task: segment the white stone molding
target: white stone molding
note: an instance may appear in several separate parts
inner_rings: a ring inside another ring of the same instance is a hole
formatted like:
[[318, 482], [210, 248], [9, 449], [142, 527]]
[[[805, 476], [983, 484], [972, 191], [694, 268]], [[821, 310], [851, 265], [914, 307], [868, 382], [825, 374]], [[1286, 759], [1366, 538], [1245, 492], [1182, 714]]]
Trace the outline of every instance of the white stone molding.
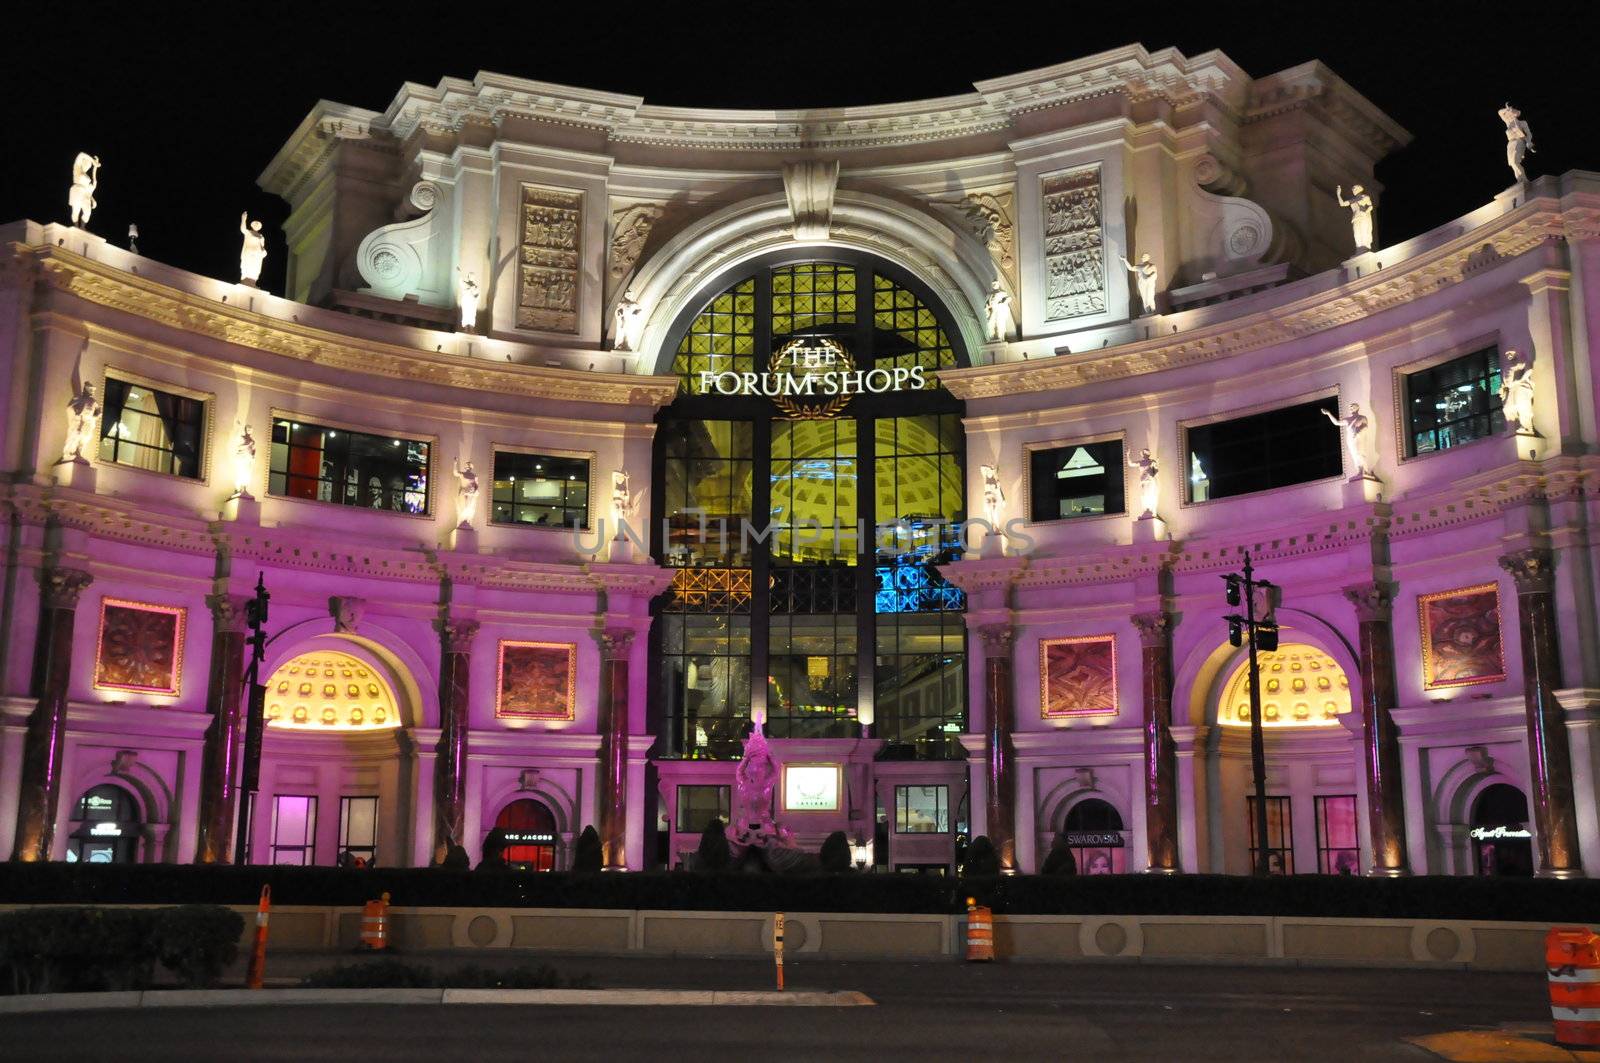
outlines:
[[[914, 207], [873, 194], [844, 189], [835, 194], [828, 240], [814, 242], [815, 246], [848, 247], [876, 254], [908, 270], [931, 289], [948, 310], [970, 353], [976, 356], [983, 346], [984, 306], [994, 270], [987, 251], [975, 238]], [[725, 270], [773, 250], [793, 247], [792, 220], [785, 194], [777, 192], [747, 200], [715, 212], [684, 228], [640, 264], [632, 284], [640, 302], [651, 309], [632, 371], [653, 373], [653, 356], [667, 340], [667, 330], [707, 283]]]
[[1015, 293], [1018, 287], [1015, 217], [1015, 194], [1011, 185], [992, 189], [968, 191], [960, 195], [934, 198], [931, 202], [949, 211], [960, 226], [987, 248], [997, 270], [1011, 292]]
[[805, 243], [827, 240], [840, 168], [839, 161], [808, 160], [785, 163], [782, 169], [785, 192], [794, 229], [794, 240]]
[[1183, 260], [1186, 269], [1194, 274], [1188, 281], [1195, 284], [1204, 273], [1211, 272], [1222, 278], [1245, 272], [1265, 264], [1293, 257], [1284, 227], [1275, 224], [1268, 212], [1258, 204], [1243, 197], [1244, 183], [1211, 155], [1202, 155], [1192, 163], [1193, 183], [1185, 185], [1192, 231], [1207, 234], [1202, 247], [1184, 249]]
[[612, 226], [608, 272], [611, 283], [619, 287], [632, 271], [656, 224], [665, 215], [665, 207], [659, 204], [646, 202], [614, 208], [612, 212]]
[[398, 301], [412, 294], [424, 305], [447, 307], [454, 305], [454, 287], [450, 273], [453, 264], [450, 243], [446, 231], [450, 216], [448, 187], [432, 180], [423, 180], [414, 185], [408, 196], [410, 206], [422, 212], [419, 216], [380, 227], [367, 235], [357, 248], [356, 267], [367, 285], [362, 292]]

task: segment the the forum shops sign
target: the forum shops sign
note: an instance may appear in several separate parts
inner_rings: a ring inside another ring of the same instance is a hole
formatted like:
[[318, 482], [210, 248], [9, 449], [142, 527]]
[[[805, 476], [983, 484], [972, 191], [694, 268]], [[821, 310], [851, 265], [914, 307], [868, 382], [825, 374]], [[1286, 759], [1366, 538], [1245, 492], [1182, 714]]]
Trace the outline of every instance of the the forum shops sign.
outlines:
[[700, 371], [699, 388], [702, 394], [768, 397], [790, 418], [804, 421], [836, 417], [856, 395], [923, 389], [927, 381], [923, 366], [858, 369], [851, 355], [839, 341], [829, 338], [804, 337], [787, 342], [772, 355], [766, 372]]

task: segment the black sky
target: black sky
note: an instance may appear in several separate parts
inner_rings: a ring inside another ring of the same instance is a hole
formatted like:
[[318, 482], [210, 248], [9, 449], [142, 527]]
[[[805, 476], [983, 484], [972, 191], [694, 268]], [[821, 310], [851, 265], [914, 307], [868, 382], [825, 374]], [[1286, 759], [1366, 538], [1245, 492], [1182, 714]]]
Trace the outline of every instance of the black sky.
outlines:
[[445, 74], [469, 78], [479, 69], [643, 96], [651, 103], [714, 107], [812, 107], [894, 102], [970, 91], [975, 80], [1041, 67], [1135, 41], [1192, 54], [1219, 48], [1255, 76], [1319, 58], [1414, 134], [1416, 141], [1381, 165], [1380, 240], [1391, 244], [1477, 207], [1510, 184], [1497, 108], [1509, 98], [1533, 126], [1536, 148], [1528, 168], [1533, 175], [1600, 167], [1592, 104], [1600, 55], [1600, 4], [1342, 3], [1024, 4], [758, 2], [621, 4], [576, 0], [557, 16], [550, 0], [503, 6], [466, 0], [428, 3], [198, 5], [82, 2], [28, 5], [28, 14], [6, 16], [16, 31], [0, 51], [0, 82], [9, 113], [0, 181], [0, 220], [65, 221], [71, 160], [78, 149], [98, 154], [104, 163], [92, 230], [122, 244], [130, 221], [138, 222], [142, 254], [202, 273], [231, 278], [237, 268], [239, 211], [265, 218], [273, 236], [264, 285], [281, 292], [283, 204], [254, 186], [258, 174], [319, 97], [382, 111], [405, 80], [433, 84]]

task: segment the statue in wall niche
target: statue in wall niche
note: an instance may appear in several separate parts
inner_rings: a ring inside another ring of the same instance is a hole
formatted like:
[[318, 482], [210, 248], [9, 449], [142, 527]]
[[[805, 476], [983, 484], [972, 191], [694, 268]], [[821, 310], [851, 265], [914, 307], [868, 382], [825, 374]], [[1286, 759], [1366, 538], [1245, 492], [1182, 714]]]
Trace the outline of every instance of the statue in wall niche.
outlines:
[[471, 527], [476, 514], [477, 502], [480, 486], [473, 464], [469, 459], [463, 468], [458, 457], [454, 463], [454, 474], [457, 480], [458, 488], [457, 511], [459, 527]]
[[998, 468], [993, 465], [981, 465], [982, 485], [982, 497], [985, 519], [993, 529], [1000, 529], [1000, 516], [1005, 497], [998, 479]]
[[94, 196], [98, 182], [97, 171], [101, 164], [99, 158], [84, 152], [79, 152], [74, 160], [72, 182], [69, 192], [69, 201], [71, 224], [81, 228], [86, 228], [97, 202]]
[[644, 309], [633, 290], [629, 289], [623, 295], [616, 306], [614, 314], [613, 351], [634, 351], [639, 338], [638, 330], [643, 323]]
[[1139, 519], [1155, 518], [1158, 501], [1158, 481], [1159, 467], [1149, 448], [1143, 448], [1140, 457], [1128, 460], [1129, 467], [1139, 471], [1140, 509]]
[[1527, 122], [1521, 120], [1520, 111], [1514, 108], [1507, 102], [1497, 113], [1505, 125], [1506, 147], [1506, 160], [1518, 184], [1526, 184], [1527, 177], [1523, 164], [1525, 155], [1534, 151], [1531, 129]]
[[254, 288], [257, 284], [264, 261], [267, 256], [266, 242], [261, 221], [249, 221], [247, 212], [241, 212], [240, 231], [243, 237], [240, 255], [240, 282]]
[[1135, 274], [1135, 284], [1141, 307], [1141, 317], [1155, 313], [1156, 307], [1155, 303], [1157, 272], [1157, 268], [1152, 261], [1149, 253], [1143, 253], [1138, 264], [1131, 263], [1125, 256], [1121, 259], [1129, 272]]
[[470, 331], [476, 328], [481, 291], [474, 273], [467, 273], [462, 276], [458, 288], [458, 299], [460, 314], [460, 328], [465, 331]]
[[84, 449], [94, 445], [96, 425], [101, 411], [92, 384], [85, 382], [81, 389], [68, 403], [68, 431], [61, 458], [61, 462], [86, 461]]
[[1531, 375], [1531, 363], [1522, 360], [1515, 349], [1506, 351], [1506, 366], [1498, 393], [1501, 400], [1505, 419], [1518, 435], [1535, 435], [1534, 424], [1534, 407], [1535, 385]]
[[1370, 252], [1374, 245], [1374, 225], [1375, 207], [1371, 197], [1359, 183], [1352, 186], [1352, 197], [1348, 201], [1343, 197], [1342, 186], [1336, 186], [1336, 197], [1340, 205], [1351, 210], [1351, 222], [1356, 250], [1360, 252]]
[[1341, 418], [1331, 411], [1322, 408], [1321, 413], [1333, 424], [1342, 430], [1353, 469], [1352, 479], [1366, 478], [1373, 475], [1375, 462], [1371, 449], [1372, 432], [1369, 418], [1362, 413], [1358, 403], [1351, 402], [1349, 413]]
[[986, 301], [987, 338], [992, 341], [1008, 341], [1016, 330], [1011, 298], [1004, 289], [1001, 281], [995, 280]]
[[234, 451], [234, 462], [235, 496], [249, 496], [248, 486], [254, 474], [257, 446], [249, 424], [236, 421], [239, 428], [239, 438]]

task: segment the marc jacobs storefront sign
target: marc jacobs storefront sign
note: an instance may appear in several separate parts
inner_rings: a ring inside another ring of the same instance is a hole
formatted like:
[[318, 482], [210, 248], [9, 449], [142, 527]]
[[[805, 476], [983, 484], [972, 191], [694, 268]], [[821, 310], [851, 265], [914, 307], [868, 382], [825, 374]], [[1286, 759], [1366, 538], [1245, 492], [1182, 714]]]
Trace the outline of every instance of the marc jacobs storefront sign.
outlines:
[[837, 339], [806, 337], [787, 342], [773, 354], [765, 372], [703, 371], [699, 374], [700, 393], [733, 396], [762, 396], [770, 398], [789, 418], [805, 420], [836, 417], [855, 395], [924, 389], [927, 375], [922, 366], [857, 369], [851, 355]]

